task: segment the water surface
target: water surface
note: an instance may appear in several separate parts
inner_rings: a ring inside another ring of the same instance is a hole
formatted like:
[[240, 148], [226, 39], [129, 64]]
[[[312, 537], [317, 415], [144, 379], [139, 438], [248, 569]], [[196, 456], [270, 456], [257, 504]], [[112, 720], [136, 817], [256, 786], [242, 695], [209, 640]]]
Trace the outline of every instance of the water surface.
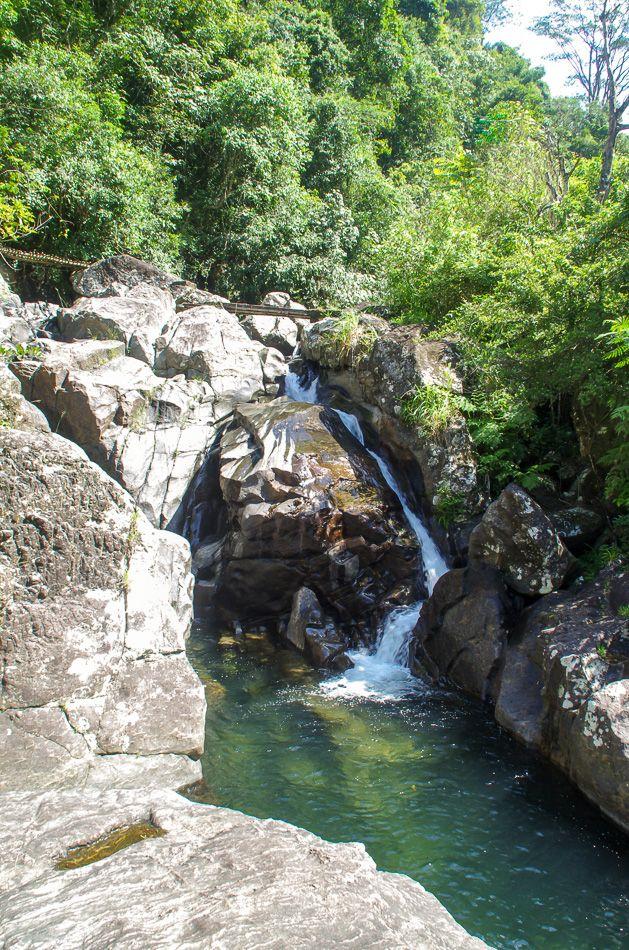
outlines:
[[324, 678], [304, 665], [296, 654], [277, 650], [260, 635], [216, 640], [209, 630], [196, 627], [190, 642], [190, 658], [206, 684], [208, 705], [206, 753], [203, 762], [206, 788], [194, 794], [201, 800], [297, 824], [331, 841], [362, 841], [380, 868], [410, 875], [435, 894], [462, 925], [494, 947], [599, 950], [627, 946], [627, 849], [624, 838], [602, 819], [560, 775], [531, 756], [504, 735], [478, 705], [457, 694], [426, 689], [401, 670], [396, 684], [383, 674], [383, 690], [374, 689], [374, 674]]

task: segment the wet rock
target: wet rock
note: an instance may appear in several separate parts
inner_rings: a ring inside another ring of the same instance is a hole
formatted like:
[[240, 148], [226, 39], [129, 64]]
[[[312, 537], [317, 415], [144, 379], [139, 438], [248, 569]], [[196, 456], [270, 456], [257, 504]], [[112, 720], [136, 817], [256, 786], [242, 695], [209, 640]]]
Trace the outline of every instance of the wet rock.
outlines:
[[343, 636], [330, 618], [325, 616], [321, 605], [313, 591], [303, 586], [294, 594], [290, 616], [287, 626], [285, 636], [289, 643], [306, 655], [315, 666], [324, 667], [332, 667], [343, 671], [352, 667], [353, 663], [345, 653], [345, 645]]
[[577, 590], [556, 592], [539, 601], [524, 614], [520, 628], [507, 650], [499, 686], [496, 713], [497, 720], [517, 738], [540, 751], [566, 772], [586, 795], [625, 830], [629, 830], [629, 660], [627, 620], [616, 613], [611, 590], [627, 584], [627, 575], [615, 577], [613, 569], [608, 569], [596, 580]]
[[[0, 810], [0, 915], [6, 945], [77, 950], [82, 947], [241, 947], [297, 947], [310, 950], [326, 947], [402, 948], [464, 950], [485, 947], [482, 942], [469, 936], [430, 893], [406, 876], [378, 871], [362, 844], [332, 844], [283, 822], [257, 819], [227, 809], [194, 804], [170, 791], [82, 791], [6, 795]], [[147, 838], [76, 871], [58, 871], [53, 867], [72, 847], [102, 839], [113, 830], [136, 825], [148, 821], [166, 834]]]
[[427, 340], [419, 327], [393, 327], [383, 319], [370, 315], [361, 315], [349, 339], [339, 332], [337, 320], [327, 319], [303, 328], [301, 339], [301, 356], [319, 364], [327, 371], [328, 382], [346, 390], [353, 399], [361, 403], [371, 422], [385, 444], [393, 447], [398, 457], [416, 461], [420, 469], [427, 510], [432, 512], [443, 491], [459, 500], [461, 517], [475, 513], [481, 501], [472, 444], [463, 416], [455, 411], [441, 431], [428, 435], [402, 420], [403, 408], [410, 395], [418, 388], [432, 386], [461, 393], [462, 383], [456, 369], [456, 356], [451, 346], [443, 342]]
[[269, 346], [264, 346], [259, 351], [259, 356], [262, 369], [263, 381], [267, 393], [270, 386], [277, 386], [279, 382], [284, 376], [287, 370], [286, 363], [283, 356], [280, 351]]
[[519, 486], [513, 483], [504, 489], [498, 499], [489, 506], [478, 526], [471, 533], [469, 545], [469, 557], [471, 562], [486, 563], [500, 570], [511, 588], [519, 593], [530, 596], [545, 594], [563, 586], [575, 568], [575, 560], [561, 540], [551, 521], [540, 506]]
[[409, 595], [416, 582], [417, 542], [410, 538], [395, 499], [382, 484], [371, 459], [346, 452], [326, 426], [323, 408], [279, 399], [263, 405], [238, 406], [233, 427], [224, 434], [221, 445], [220, 485], [228, 508], [229, 529], [219, 587], [219, 602], [224, 613], [231, 618], [275, 619], [290, 614], [294, 592], [304, 586], [310, 587], [324, 606], [342, 621], [375, 616], [397, 589], [406, 585]]
[[[2, 580], [0, 655], [4, 673], [0, 687], [0, 782], [3, 789], [56, 787], [88, 781], [94, 768], [104, 780], [103, 754], [134, 756], [123, 769], [113, 760], [111, 773], [122, 773], [129, 782], [139, 780], [147, 756], [169, 756], [164, 762], [168, 775], [172, 756], [198, 756], [203, 749], [205, 704], [202, 686], [186, 660], [185, 643], [191, 619], [191, 576], [188, 544], [173, 534], [155, 531], [123, 490], [77, 448], [57, 434], [0, 429], [0, 573]], [[175, 770], [179, 776], [197, 771], [185, 765]]]
[[124, 342], [128, 355], [148, 364], [151, 368], [155, 361], [155, 343], [165, 327], [172, 321], [175, 315], [174, 300], [169, 292], [152, 285], [138, 284], [131, 289], [126, 296], [82, 297], [70, 308], [61, 310], [57, 320], [61, 338], [67, 341], [81, 339], [120, 340]]
[[513, 614], [513, 604], [499, 573], [485, 566], [472, 565], [466, 568], [449, 571], [438, 580], [430, 597], [423, 606], [415, 634], [415, 661], [434, 678], [446, 677], [460, 688], [482, 700], [492, 698], [496, 678]]
[[264, 389], [260, 356], [260, 344], [251, 340], [240, 325], [236, 316], [217, 306], [202, 306], [183, 311], [172, 325], [157, 342], [156, 373], [168, 377], [183, 374], [189, 379], [203, 380], [209, 384], [216, 398], [230, 401], [247, 400]]
[[22, 380], [23, 390], [28, 399], [43, 410], [55, 430], [75, 441], [96, 462], [127, 489], [153, 524], [162, 528], [170, 522], [216, 434], [215, 420], [221, 411], [208, 384], [181, 378], [168, 380], [155, 376], [146, 363], [124, 356], [124, 343], [86, 340], [71, 344], [43, 340], [40, 360], [34, 363], [16, 364], [15, 368]]

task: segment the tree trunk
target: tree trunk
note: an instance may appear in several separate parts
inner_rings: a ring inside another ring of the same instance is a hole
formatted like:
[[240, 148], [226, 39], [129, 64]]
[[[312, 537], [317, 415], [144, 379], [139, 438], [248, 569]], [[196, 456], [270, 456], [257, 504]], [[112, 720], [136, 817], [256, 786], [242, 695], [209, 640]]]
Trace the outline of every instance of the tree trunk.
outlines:
[[602, 202], [608, 197], [611, 184], [611, 176], [616, 142], [619, 130], [619, 121], [615, 111], [610, 107], [609, 121], [608, 126], [608, 133], [603, 152], [600, 177], [597, 193], [598, 200]]

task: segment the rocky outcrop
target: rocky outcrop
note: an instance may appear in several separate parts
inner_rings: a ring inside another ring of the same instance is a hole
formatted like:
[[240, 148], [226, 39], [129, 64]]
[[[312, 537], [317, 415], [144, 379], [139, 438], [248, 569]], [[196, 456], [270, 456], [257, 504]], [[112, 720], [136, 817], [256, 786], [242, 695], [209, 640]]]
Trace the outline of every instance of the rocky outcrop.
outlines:
[[438, 580], [431, 596], [423, 606], [415, 634], [415, 663], [436, 679], [445, 677], [467, 692], [482, 700], [491, 698], [514, 611], [508, 592], [498, 572], [485, 566], [470, 566], [464, 569], [449, 571]]
[[96, 298], [112, 296], [124, 296], [139, 285], [150, 286], [163, 290], [174, 288], [192, 287], [193, 285], [151, 264], [128, 255], [122, 254], [103, 259], [81, 271], [76, 272], [73, 278], [73, 286], [79, 297], [91, 297]]
[[510, 587], [518, 593], [530, 596], [546, 594], [563, 586], [575, 569], [575, 560], [561, 540], [552, 522], [540, 506], [518, 484], [512, 483], [504, 489], [497, 500], [488, 507], [480, 523], [472, 532], [469, 543], [469, 557], [471, 562], [488, 564], [501, 571]]
[[261, 303], [265, 306], [271, 306], [294, 311], [305, 311], [304, 305], [293, 300], [288, 293], [279, 291], [273, 291], [266, 294]]
[[22, 396], [20, 384], [6, 364], [0, 362], [0, 428], [12, 428], [37, 431], [49, 431], [49, 427], [45, 417], [36, 407], [32, 405]]
[[250, 315], [243, 320], [241, 325], [245, 331], [251, 338], [260, 342], [265, 345], [280, 351], [284, 356], [291, 356], [297, 344], [300, 323], [279, 311], [277, 316], [259, 315]]
[[165, 327], [172, 321], [175, 315], [174, 299], [170, 293], [150, 285], [141, 284], [131, 289], [125, 297], [81, 298], [70, 308], [62, 310], [58, 318], [58, 325], [62, 340], [84, 339], [119, 340], [124, 341], [126, 354], [153, 367], [155, 360], [155, 343]]
[[257, 393], [264, 392], [264, 388], [260, 356], [261, 344], [252, 341], [241, 327], [236, 317], [220, 307], [202, 306], [183, 311], [171, 327], [167, 328], [156, 344], [157, 354], [155, 369], [159, 375], [170, 377], [182, 374], [188, 379], [203, 380], [209, 384], [217, 400], [228, 400], [230, 405], [239, 400], [249, 400]]
[[[459, 926], [435, 897], [405, 875], [380, 872], [361, 844], [332, 844], [280, 821], [264, 821], [222, 808], [194, 804], [171, 792], [118, 792], [5, 795], [0, 815], [0, 915], [6, 945], [77, 950], [84, 947], [255, 947], [284, 948], [361, 947], [466, 950], [486, 946]], [[55, 865], [71, 848], [104, 838], [115, 829], [136, 827], [142, 822], [162, 833], [135, 843], [104, 859], [72, 871], [56, 870]]]
[[552, 593], [525, 612], [518, 630], [507, 648], [497, 696], [496, 715], [497, 721], [523, 742], [541, 751], [568, 774], [584, 793], [625, 830], [629, 830], [629, 634], [626, 618], [619, 616], [618, 609], [629, 602], [629, 575], [614, 576], [613, 571], [606, 571], [597, 579], [578, 590]]
[[393, 447], [401, 460], [412, 459], [418, 463], [422, 478], [427, 510], [432, 512], [444, 492], [458, 500], [462, 515], [478, 510], [481, 496], [477, 480], [472, 443], [463, 416], [455, 411], [440, 431], [428, 435], [403, 420], [404, 405], [418, 388], [429, 386], [449, 391], [462, 391], [462, 384], [456, 370], [455, 353], [447, 343], [425, 339], [419, 327], [393, 327], [383, 319], [362, 315], [349, 334], [340, 330], [338, 322], [332, 319], [322, 320], [304, 329], [301, 338], [302, 356], [317, 363], [326, 370], [328, 382], [347, 391], [354, 400], [360, 402], [383, 441]]
[[285, 637], [290, 644], [309, 658], [313, 665], [320, 667], [330, 667], [343, 671], [354, 665], [346, 654], [342, 635], [330, 618], [326, 617], [316, 595], [308, 588], [302, 587], [294, 595], [290, 617], [286, 628]]
[[56, 434], [0, 429], [0, 573], [2, 577], [2, 631], [0, 641], [3, 674], [0, 689], [0, 782], [3, 789], [55, 787], [80, 784], [90, 780], [141, 784], [145, 768], [154, 781], [157, 756], [162, 760], [162, 784], [172, 779], [180, 784], [198, 775], [198, 767], [185, 756], [198, 756], [203, 748], [205, 703], [202, 686], [189, 665], [184, 648], [191, 618], [191, 579], [188, 543], [171, 534], [155, 531], [125, 493], [77, 447]]
[[[225, 616], [275, 621], [290, 614], [294, 594], [304, 585], [311, 589], [332, 616], [345, 622], [374, 622], [386, 605], [409, 596], [416, 582], [417, 543], [409, 537], [395, 497], [389, 494], [370, 458], [346, 451], [330, 431], [335, 417], [318, 406], [295, 403], [282, 398], [264, 405], [237, 407], [233, 426], [223, 437], [221, 447], [220, 482], [229, 513], [229, 528], [219, 586], [219, 602]], [[337, 422], [339, 433], [346, 430]]]
[[176, 378], [168, 381], [155, 375], [146, 363], [125, 356], [123, 342], [85, 341], [72, 344], [42, 341], [39, 360], [16, 362], [13, 367], [22, 380], [23, 391], [30, 400], [44, 411], [53, 428], [79, 444], [88, 455], [130, 492], [144, 513], [156, 527], [163, 527], [169, 524], [216, 434], [217, 407], [214, 394], [207, 383]]

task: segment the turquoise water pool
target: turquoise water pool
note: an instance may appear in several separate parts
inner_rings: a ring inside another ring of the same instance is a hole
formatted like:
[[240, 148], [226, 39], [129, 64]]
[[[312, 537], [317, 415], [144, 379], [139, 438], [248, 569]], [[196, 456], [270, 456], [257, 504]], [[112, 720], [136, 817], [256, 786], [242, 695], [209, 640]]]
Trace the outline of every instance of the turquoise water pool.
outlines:
[[200, 800], [294, 823], [332, 841], [362, 841], [380, 868], [409, 874], [434, 893], [461, 924], [494, 947], [599, 950], [628, 946], [627, 842], [582, 799], [565, 779], [504, 736], [480, 707], [460, 695], [426, 688], [414, 680], [408, 689], [376, 692], [366, 699], [338, 678], [324, 678], [287, 651], [278, 651], [260, 635], [216, 638], [211, 631], [196, 626], [189, 644], [190, 659], [205, 683], [208, 700], [207, 743], [203, 762], [205, 785], [190, 794]]

